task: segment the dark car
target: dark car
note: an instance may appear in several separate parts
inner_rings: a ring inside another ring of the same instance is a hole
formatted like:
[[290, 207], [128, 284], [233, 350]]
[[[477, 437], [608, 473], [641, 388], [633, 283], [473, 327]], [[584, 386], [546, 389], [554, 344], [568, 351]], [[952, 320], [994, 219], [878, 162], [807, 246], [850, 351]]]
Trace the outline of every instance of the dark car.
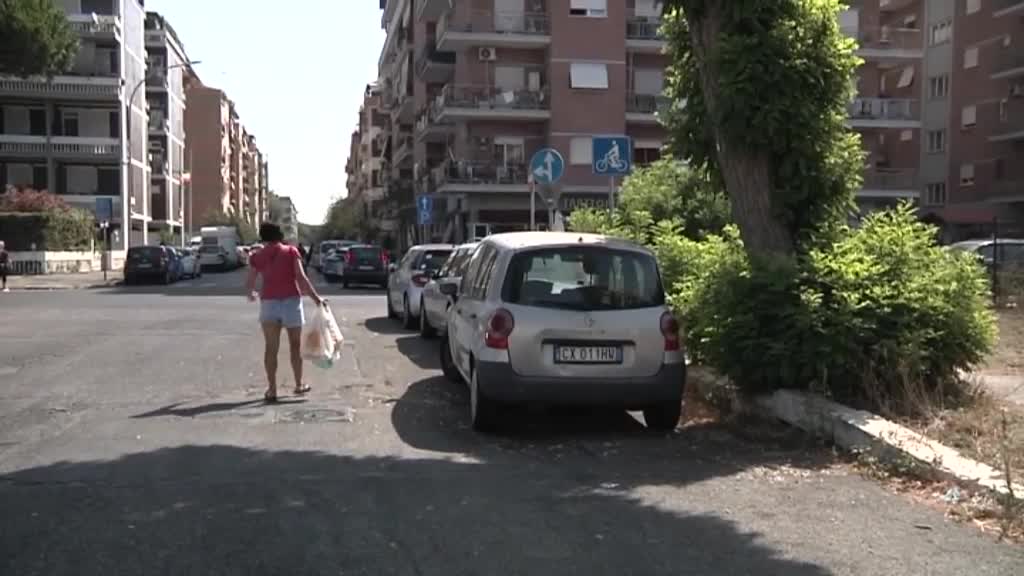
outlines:
[[386, 287], [388, 279], [388, 266], [389, 262], [387, 253], [380, 246], [364, 245], [354, 245], [346, 248], [344, 255], [345, 260], [340, 277], [343, 284], [346, 288], [351, 284], [372, 284]]
[[129, 248], [124, 269], [125, 284], [135, 284], [145, 280], [158, 281], [164, 284], [169, 284], [177, 280], [179, 274], [178, 267], [179, 261], [172, 249], [159, 246], [140, 246]]

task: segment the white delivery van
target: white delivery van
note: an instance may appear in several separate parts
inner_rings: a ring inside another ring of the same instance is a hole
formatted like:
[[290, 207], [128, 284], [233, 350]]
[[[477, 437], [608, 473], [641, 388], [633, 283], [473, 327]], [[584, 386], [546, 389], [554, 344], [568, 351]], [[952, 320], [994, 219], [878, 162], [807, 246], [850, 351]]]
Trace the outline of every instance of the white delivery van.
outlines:
[[240, 245], [240, 238], [235, 227], [225, 226], [201, 227], [201, 234], [202, 244], [200, 248], [200, 265], [205, 268], [216, 268], [226, 270], [235, 269], [241, 265], [238, 249]]

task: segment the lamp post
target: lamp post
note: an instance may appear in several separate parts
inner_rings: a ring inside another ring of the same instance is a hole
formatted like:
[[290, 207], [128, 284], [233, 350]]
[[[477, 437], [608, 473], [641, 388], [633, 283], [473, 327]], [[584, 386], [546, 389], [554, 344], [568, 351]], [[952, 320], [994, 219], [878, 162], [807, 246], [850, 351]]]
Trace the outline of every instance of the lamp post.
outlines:
[[[132, 162], [133, 158], [132, 141], [132, 112], [131, 108], [139, 90], [145, 83], [147, 79], [146, 74], [144, 74], [134, 87], [126, 104], [125, 110], [126, 116], [126, 134], [125, 141], [128, 153], [126, 172], [128, 176], [128, 196], [129, 207], [134, 197], [134, 180], [132, 176]], [[171, 65], [166, 68], [165, 72], [175, 69], [200, 64], [201, 60], [194, 60]], [[126, 237], [126, 246], [129, 241]], [[131, 218], [129, 214], [129, 227]]]

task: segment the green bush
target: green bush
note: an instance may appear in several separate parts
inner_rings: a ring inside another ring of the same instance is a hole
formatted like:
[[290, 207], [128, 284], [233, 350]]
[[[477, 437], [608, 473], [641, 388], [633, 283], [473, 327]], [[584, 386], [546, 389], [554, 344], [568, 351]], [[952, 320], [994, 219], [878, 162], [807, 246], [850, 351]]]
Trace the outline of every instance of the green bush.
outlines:
[[89, 250], [95, 235], [95, 222], [92, 214], [81, 210], [71, 209], [45, 212], [23, 213], [0, 213], [0, 239], [4, 240], [6, 249], [13, 251], [72, 251]]

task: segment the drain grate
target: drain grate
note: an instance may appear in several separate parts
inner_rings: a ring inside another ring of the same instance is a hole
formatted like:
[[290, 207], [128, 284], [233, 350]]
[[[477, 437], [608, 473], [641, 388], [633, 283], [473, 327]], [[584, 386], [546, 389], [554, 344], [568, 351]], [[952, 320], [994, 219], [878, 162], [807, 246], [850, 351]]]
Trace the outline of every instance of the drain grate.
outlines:
[[348, 407], [342, 409], [314, 408], [302, 408], [287, 410], [279, 412], [278, 417], [279, 421], [298, 423], [351, 423], [354, 419], [354, 412], [352, 408]]

